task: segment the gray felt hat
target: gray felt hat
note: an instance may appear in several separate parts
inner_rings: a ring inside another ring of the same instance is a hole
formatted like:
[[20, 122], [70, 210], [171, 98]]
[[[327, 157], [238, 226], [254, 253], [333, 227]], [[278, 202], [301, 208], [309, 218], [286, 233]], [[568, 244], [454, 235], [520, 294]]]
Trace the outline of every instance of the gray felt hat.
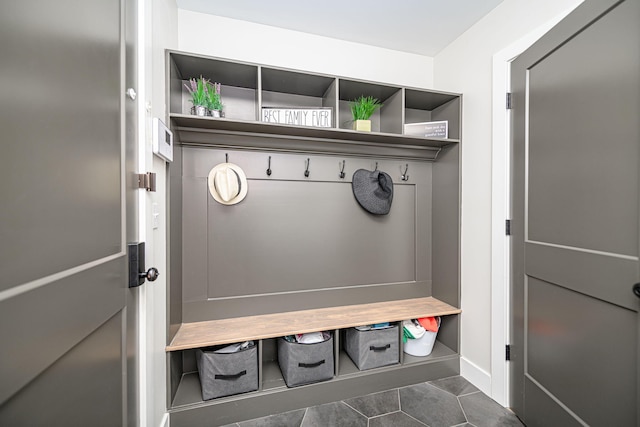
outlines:
[[363, 169], [359, 169], [353, 174], [352, 184], [353, 192], [356, 199], [361, 206], [370, 213], [378, 215], [385, 215], [389, 213], [393, 197], [393, 183], [391, 178], [387, 173], [376, 170], [370, 171]]

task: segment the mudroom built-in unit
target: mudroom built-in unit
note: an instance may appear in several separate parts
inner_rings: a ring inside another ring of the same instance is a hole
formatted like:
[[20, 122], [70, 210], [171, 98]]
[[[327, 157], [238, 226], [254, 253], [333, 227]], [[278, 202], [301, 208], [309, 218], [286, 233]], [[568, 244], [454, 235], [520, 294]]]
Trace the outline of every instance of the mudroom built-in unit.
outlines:
[[[165, 118], [174, 136], [173, 160], [170, 164], [169, 284], [167, 357], [169, 414], [172, 427], [222, 425], [459, 374], [460, 254], [460, 131], [461, 95], [312, 73], [168, 50], [166, 57], [169, 115]], [[406, 352], [402, 321], [438, 316], [440, 323], [432, 350], [425, 357]], [[192, 83], [201, 77], [210, 81], [222, 99], [222, 112], [199, 116], [192, 109]], [[315, 363], [289, 363], [299, 356], [292, 347], [291, 336], [319, 334], [323, 337], [325, 355]], [[351, 103], [360, 96], [376, 98], [383, 105], [371, 117], [371, 132], [353, 130]], [[373, 213], [383, 199], [375, 190], [363, 199], [359, 192], [367, 185], [382, 185], [385, 190], [385, 214]], [[389, 344], [368, 344], [364, 338], [381, 324]], [[227, 363], [227, 374], [207, 372], [205, 363]], [[233, 357], [217, 354], [234, 344], [238, 345], [237, 369]], [[320, 365], [324, 375], [316, 380], [306, 375]], [[436, 134], [429, 134], [430, 124], [441, 126]], [[233, 381], [247, 383], [234, 392]], [[379, 365], [370, 360], [384, 354]], [[298, 377], [296, 369], [310, 368]]]

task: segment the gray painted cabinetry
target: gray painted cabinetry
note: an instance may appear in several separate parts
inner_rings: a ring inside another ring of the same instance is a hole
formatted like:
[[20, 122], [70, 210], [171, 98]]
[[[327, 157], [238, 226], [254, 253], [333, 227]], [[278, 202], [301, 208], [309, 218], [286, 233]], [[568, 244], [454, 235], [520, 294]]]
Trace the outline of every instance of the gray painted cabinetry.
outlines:
[[[251, 321], [251, 316], [430, 297], [459, 308], [459, 154], [461, 95], [402, 87], [173, 52], [166, 53], [170, 112], [168, 119], [176, 139], [174, 161], [170, 166], [170, 196], [171, 200], [169, 322], [168, 335], [169, 403], [172, 426], [220, 425], [459, 373], [458, 314], [444, 316], [433, 354], [424, 358], [413, 357], [400, 352], [400, 363], [360, 372], [344, 351], [341, 329], [334, 330], [335, 377], [331, 380], [292, 389], [286, 387], [277, 364], [277, 335], [258, 340], [259, 391], [205, 401], [201, 397], [194, 348], [172, 349], [171, 343], [183, 324], [238, 318], [238, 322]], [[390, 215], [373, 216], [359, 206], [352, 193], [351, 177], [357, 169], [378, 169], [389, 174], [395, 187]], [[248, 191], [245, 200], [231, 207], [217, 202], [209, 195], [207, 178], [210, 170], [227, 159], [246, 173]], [[189, 95], [183, 85], [188, 79], [201, 76], [222, 84], [223, 118], [190, 116]], [[261, 122], [261, 108], [329, 108], [332, 127], [323, 128]], [[361, 95], [378, 97], [385, 105], [372, 118], [372, 133], [352, 131], [348, 101]], [[449, 139], [432, 139], [404, 134], [404, 124], [448, 120]]]

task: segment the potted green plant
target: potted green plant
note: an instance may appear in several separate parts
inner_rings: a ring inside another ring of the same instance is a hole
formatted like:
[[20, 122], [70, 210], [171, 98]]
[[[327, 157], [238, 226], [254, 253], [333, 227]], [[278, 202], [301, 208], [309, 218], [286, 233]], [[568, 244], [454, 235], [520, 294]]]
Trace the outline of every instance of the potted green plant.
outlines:
[[207, 87], [207, 107], [213, 117], [221, 117], [221, 113], [223, 106], [221, 99], [221, 84], [216, 82], [212, 83], [208, 82]]
[[203, 117], [207, 115], [208, 98], [207, 89], [209, 82], [201, 76], [197, 79], [193, 78], [189, 79], [189, 84], [184, 84], [184, 85], [191, 95], [191, 101], [193, 105], [192, 114]]
[[383, 106], [378, 99], [372, 96], [359, 96], [361, 97], [349, 102], [350, 106], [354, 125], [354, 130], [371, 132], [371, 124], [370, 117], [379, 109]]

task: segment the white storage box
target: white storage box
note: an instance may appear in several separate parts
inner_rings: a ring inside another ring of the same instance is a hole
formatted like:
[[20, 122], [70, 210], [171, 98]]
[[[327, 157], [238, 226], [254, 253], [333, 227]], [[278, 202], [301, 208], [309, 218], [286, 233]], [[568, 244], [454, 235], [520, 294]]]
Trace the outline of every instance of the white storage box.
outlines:
[[[404, 352], [410, 355], [415, 356], [425, 356], [430, 355], [432, 351], [436, 340], [437, 332], [426, 331], [422, 337], [417, 339], [408, 339], [404, 344]], [[441, 318], [439, 316], [437, 319], [439, 327], [441, 323]]]

